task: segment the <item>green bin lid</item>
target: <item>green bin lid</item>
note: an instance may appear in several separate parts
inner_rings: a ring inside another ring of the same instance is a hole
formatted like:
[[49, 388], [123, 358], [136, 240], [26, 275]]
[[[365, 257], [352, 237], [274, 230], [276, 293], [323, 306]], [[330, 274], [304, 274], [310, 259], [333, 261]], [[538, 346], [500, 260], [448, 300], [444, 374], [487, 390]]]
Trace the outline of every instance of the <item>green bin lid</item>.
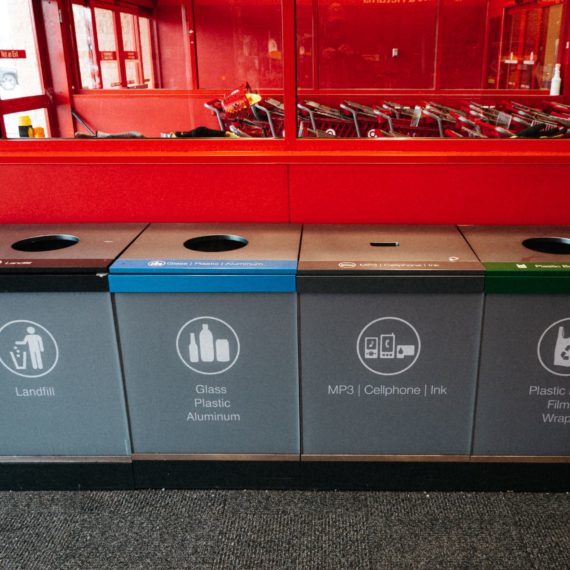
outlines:
[[486, 293], [570, 293], [570, 226], [460, 226], [461, 231], [484, 266], [486, 272], [485, 289]]

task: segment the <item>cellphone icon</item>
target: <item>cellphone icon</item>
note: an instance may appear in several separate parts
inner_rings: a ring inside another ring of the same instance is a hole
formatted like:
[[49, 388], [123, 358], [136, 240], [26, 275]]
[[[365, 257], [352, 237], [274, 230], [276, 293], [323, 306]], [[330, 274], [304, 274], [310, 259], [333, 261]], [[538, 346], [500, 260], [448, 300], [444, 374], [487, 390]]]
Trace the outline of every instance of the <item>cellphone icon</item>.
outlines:
[[365, 337], [364, 342], [365, 340], [365, 348], [364, 355], [365, 359], [374, 359], [378, 358], [379, 348], [379, 339], [376, 337]]
[[380, 336], [380, 358], [385, 359], [393, 359], [395, 356], [395, 334], [394, 333], [390, 334], [385, 334]]

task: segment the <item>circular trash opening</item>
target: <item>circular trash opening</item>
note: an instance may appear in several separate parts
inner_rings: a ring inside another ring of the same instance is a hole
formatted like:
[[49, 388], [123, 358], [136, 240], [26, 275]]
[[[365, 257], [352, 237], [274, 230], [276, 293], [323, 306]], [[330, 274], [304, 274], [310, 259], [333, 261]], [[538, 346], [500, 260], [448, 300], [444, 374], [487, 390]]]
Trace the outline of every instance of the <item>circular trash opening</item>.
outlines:
[[243, 237], [236, 235], [210, 235], [206, 236], [202, 236], [190, 239], [184, 243], [184, 247], [193, 251], [208, 252], [220, 252], [231, 251], [243, 248], [248, 244], [248, 240]]
[[527, 239], [522, 242], [523, 246], [531, 250], [544, 253], [555, 254], [566, 254], [570, 255], [570, 239], [561, 237], [541, 237], [537, 238], [531, 238]]
[[12, 244], [12, 248], [19, 251], [30, 252], [38, 252], [58, 250], [73, 246], [80, 241], [78, 237], [72, 235], [62, 234], [56, 234], [54, 235], [46, 235], [30, 237], [16, 242]]

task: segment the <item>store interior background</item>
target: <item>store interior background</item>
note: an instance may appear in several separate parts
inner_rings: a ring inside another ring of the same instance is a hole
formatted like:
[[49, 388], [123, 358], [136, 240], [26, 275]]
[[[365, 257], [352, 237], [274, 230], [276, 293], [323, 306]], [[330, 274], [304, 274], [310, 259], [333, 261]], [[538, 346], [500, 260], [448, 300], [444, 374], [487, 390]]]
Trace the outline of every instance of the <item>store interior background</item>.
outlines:
[[[303, 139], [296, 137], [295, 104], [307, 98], [334, 106], [347, 99], [373, 105], [388, 100], [409, 104], [436, 101], [458, 106], [469, 100], [492, 104], [513, 100], [538, 107], [548, 99], [569, 103], [565, 80], [570, 77], [570, 18], [565, 1], [552, 0], [235, 0], [5, 0], [0, 7], [0, 51], [25, 51], [25, 58], [1, 57], [0, 67], [16, 69], [19, 84], [0, 89], [0, 171], [5, 191], [0, 198], [0, 223], [141, 221], [146, 222], [197, 221], [344, 223], [566, 224], [570, 199], [566, 190], [570, 163], [569, 140]], [[261, 95], [285, 102], [285, 137], [277, 139], [163, 140], [159, 134], [205, 126], [216, 128], [218, 122], [203, 103], [223, 96], [247, 80]], [[73, 111], [96, 130], [108, 132], [141, 131], [145, 140], [76, 140], [73, 133], [86, 130], [71, 116]], [[24, 113], [46, 129], [47, 139], [17, 140], [17, 120]], [[548, 95], [555, 63], [561, 63], [562, 93], [555, 97]]]

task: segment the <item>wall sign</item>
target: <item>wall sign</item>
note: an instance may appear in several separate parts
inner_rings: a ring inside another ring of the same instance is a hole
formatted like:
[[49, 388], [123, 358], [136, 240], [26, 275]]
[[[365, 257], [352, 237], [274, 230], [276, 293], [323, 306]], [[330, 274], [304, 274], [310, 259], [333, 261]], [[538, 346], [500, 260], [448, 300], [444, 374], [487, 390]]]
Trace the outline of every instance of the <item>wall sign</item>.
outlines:
[[26, 50], [4, 49], [0, 49], [0, 59], [26, 59]]

